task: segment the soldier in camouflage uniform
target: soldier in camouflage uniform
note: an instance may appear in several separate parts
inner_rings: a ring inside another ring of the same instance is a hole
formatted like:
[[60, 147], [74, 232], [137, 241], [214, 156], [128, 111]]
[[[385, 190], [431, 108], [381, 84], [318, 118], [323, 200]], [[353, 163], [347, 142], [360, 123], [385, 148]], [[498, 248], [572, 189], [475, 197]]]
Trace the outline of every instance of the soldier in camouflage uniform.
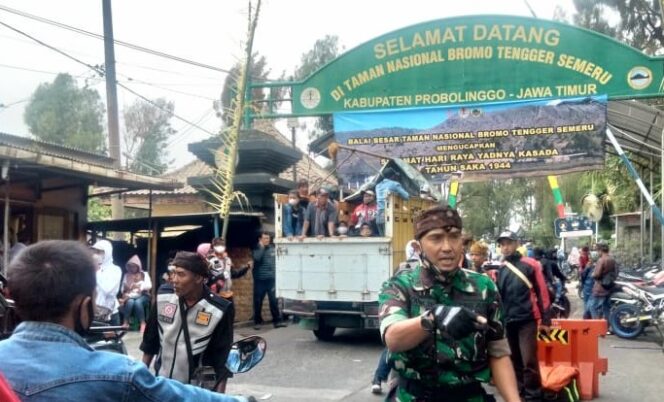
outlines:
[[488, 382], [491, 376], [506, 402], [518, 402], [519, 398], [508, 346], [504, 333], [499, 295], [493, 282], [487, 276], [459, 268], [459, 262], [463, 255], [461, 232], [462, 223], [457, 211], [446, 207], [434, 207], [423, 212], [414, 221], [415, 239], [421, 242], [422, 259], [411, 268], [402, 270], [384, 284], [380, 297], [381, 335], [388, 349], [398, 376], [398, 383], [389, 393], [386, 401], [413, 402], [427, 401], [464, 402], [479, 402], [488, 400], [480, 382]]

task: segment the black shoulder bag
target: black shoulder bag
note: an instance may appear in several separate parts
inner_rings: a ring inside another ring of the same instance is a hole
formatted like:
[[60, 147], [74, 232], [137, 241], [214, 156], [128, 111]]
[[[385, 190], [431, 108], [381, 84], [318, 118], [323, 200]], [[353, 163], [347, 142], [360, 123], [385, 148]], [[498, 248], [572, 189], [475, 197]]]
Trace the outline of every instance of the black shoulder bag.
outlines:
[[184, 301], [180, 298], [180, 310], [182, 325], [186, 346], [188, 361], [189, 365], [188, 370], [188, 383], [205, 389], [212, 390], [216, 387], [219, 381], [217, 381], [216, 374], [213, 367], [207, 366], [198, 367], [194, 369], [195, 364], [191, 344], [188, 328], [187, 311]]

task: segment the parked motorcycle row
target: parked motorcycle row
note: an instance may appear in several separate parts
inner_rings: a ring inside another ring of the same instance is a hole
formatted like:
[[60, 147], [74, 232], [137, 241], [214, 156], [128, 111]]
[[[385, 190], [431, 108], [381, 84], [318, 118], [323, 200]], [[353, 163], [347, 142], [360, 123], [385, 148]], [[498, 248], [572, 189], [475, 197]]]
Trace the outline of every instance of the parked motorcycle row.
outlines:
[[610, 298], [612, 307], [609, 322], [610, 327], [617, 336], [627, 339], [634, 339], [643, 333], [646, 327], [652, 326], [659, 332], [662, 347], [664, 352], [664, 335], [662, 331], [664, 327], [664, 272], [658, 264], [631, 269], [624, 269], [619, 273], [615, 289]]

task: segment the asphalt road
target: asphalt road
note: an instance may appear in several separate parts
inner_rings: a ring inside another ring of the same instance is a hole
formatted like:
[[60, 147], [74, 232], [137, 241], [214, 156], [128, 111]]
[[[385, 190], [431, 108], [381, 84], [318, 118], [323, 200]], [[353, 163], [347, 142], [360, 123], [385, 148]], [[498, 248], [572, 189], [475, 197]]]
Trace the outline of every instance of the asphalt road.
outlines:
[[[382, 348], [377, 331], [340, 330], [332, 342], [318, 342], [311, 332], [299, 329], [295, 324], [286, 328], [274, 329], [266, 326], [262, 331], [255, 331], [251, 328], [236, 328], [236, 338], [258, 333], [267, 340], [268, 346], [266, 357], [260, 364], [248, 373], [236, 375], [229, 383], [227, 391], [233, 394], [250, 394], [262, 400], [273, 402], [348, 401], [382, 401], [381, 397], [370, 394], [370, 383]], [[609, 370], [606, 376], [600, 377], [600, 397], [595, 401], [608, 402], [626, 402], [630, 401], [659, 402], [664, 400], [664, 353], [655, 341], [659, 338], [654, 330], [649, 331], [634, 342], [610, 336], [600, 339], [600, 355], [609, 359]], [[140, 341], [139, 333], [130, 333], [125, 337], [130, 355], [139, 357], [138, 345]], [[579, 312], [577, 307], [574, 314]]]

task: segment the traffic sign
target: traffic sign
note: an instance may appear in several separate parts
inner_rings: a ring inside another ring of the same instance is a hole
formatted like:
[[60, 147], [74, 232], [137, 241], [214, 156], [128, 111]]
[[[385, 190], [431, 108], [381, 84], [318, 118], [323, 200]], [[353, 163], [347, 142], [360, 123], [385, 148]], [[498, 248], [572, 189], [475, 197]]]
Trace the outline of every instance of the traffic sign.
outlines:
[[554, 223], [554, 233], [557, 238], [579, 237], [586, 236], [592, 236], [595, 232], [595, 227], [594, 223], [584, 216], [572, 216], [574, 217], [557, 218]]

